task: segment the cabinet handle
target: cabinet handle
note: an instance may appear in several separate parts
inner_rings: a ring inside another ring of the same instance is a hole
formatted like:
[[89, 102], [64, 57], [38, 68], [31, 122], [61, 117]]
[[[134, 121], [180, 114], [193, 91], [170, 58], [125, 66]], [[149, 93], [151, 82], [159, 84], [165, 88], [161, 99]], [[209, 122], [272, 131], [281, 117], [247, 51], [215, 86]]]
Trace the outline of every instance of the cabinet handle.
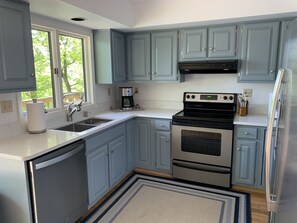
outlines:
[[247, 135], [249, 135], [249, 132], [246, 131], [244, 134]]
[[202, 51], [206, 51], [206, 48], [202, 48]]

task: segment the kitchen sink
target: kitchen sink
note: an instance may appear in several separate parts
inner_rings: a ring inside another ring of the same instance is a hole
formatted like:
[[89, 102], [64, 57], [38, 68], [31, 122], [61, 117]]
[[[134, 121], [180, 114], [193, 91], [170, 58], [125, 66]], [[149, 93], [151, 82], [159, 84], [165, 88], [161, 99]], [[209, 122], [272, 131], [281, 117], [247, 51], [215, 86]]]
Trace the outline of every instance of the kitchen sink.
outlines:
[[96, 125], [86, 125], [77, 123], [73, 123], [75, 124], [72, 124], [64, 126], [57, 128], [56, 129], [56, 130], [69, 131], [76, 132], [80, 132], [90, 129], [94, 127], [96, 127]]
[[95, 125], [98, 125], [103, 124], [107, 122], [111, 121], [113, 120], [108, 119], [94, 118], [90, 118], [79, 122], [76, 123], [81, 124]]
[[94, 118], [90, 118], [88, 119], [71, 124], [57, 128], [55, 129], [58, 130], [66, 131], [77, 132], [81, 132], [92, 128], [110, 121], [113, 121], [109, 119]]

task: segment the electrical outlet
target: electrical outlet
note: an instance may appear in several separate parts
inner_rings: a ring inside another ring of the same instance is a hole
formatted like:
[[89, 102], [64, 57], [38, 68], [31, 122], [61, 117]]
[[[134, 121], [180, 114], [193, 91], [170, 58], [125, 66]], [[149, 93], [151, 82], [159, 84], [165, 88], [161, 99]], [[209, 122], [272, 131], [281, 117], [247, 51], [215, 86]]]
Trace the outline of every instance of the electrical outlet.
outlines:
[[246, 97], [252, 97], [253, 89], [243, 89], [243, 95]]
[[135, 94], [139, 93], [139, 91], [138, 87], [135, 87], [135, 93], [134, 91]]
[[8, 113], [13, 111], [12, 101], [10, 100], [8, 101], [1, 101], [1, 112], [4, 113]]

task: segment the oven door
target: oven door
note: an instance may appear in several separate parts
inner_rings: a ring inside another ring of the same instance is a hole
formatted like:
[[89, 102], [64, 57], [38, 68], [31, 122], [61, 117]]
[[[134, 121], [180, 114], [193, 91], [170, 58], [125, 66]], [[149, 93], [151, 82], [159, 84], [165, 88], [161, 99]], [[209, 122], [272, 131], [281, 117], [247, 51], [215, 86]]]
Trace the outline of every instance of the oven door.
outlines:
[[205, 164], [218, 166], [231, 167], [232, 142], [233, 138], [233, 130], [218, 129], [197, 127], [187, 126], [173, 125], [172, 127], [173, 141], [172, 139], [173, 144], [172, 149], [173, 147], [172, 155], [174, 159], [193, 162]]

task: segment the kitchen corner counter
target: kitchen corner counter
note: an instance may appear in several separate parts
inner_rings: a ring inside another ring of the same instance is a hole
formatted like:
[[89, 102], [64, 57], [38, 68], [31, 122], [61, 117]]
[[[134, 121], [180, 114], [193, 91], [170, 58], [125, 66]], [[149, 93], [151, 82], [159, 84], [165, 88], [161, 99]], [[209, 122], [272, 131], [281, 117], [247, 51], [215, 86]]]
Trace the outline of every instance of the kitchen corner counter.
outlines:
[[265, 115], [253, 114], [249, 114], [246, 116], [242, 116], [236, 115], [235, 119], [234, 120], [234, 124], [237, 125], [245, 125], [256, 126], [267, 127], [268, 117]]
[[[180, 110], [168, 109], [147, 109], [140, 111], [118, 112], [106, 112], [97, 114], [92, 117], [112, 119], [112, 121], [103, 124], [87, 130], [81, 132], [59, 131], [61, 130], [48, 129], [45, 133], [37, 134], [30, 134], [26, 132], [21, 134], [2, 139], [0, 145], [0, 157], [12, 159], [25, 161], [30, 160], [47, 153], [55, 150], [66, 145], [91, 135], [128, 120], [136, 117], [151, 118], [171, 119], [172, 115], [176, 114]], [[80, 121], [81, 120], [76, 120], [73, 122]], [[63, 123], [66, 125], [70, 123]]]

